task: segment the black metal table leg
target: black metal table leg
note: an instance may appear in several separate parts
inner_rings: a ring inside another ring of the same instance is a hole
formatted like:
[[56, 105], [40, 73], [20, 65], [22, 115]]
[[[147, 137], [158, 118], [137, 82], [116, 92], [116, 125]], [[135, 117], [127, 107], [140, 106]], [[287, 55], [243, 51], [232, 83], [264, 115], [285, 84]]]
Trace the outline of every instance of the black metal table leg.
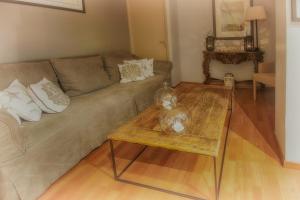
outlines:
[[114, 179], [117, 179], [117, 171], [116, 167], [115, 156], [113, 142], [112, 140], [109, 140], [110, 147], [111, 153], [112, 167], [113, 169]]
[[111, 153], [112, 163], [113, 170], [114, 176], [114, 177], [117, 181], [121, 175], [122, 177], [122, 175], [134, 162], [135, 161], [136, 161], [141, 154], [146, 150], [147, 146], [143, 146], [145, 147], [131, 160], [129, 164], [126, 165], [119, 174], [117, 172], [117, 168], [116, 164], [114, 148], [113, 141], [111, 140], [109, 140]]
[[156, 190], [157, 191], [166, 193], [182, 197], [189, 199], [196, 200], [205, 200], [205, 199], [198, 197], [173, 191], [157, 187], [144, 184], [120, 178], [123, 173], [130, 167], [145, 150], [148, 147], [146, 146], [144, 147], [130, 163], [118, 174], [117, 169], [115, 155], [114, 149], [113, 142], [112, 140], [109, 140], [111, 153], [111, 157], [113, 170], [114, 177], [117, 181], [133, 185], [141, 187], [148, 189]]

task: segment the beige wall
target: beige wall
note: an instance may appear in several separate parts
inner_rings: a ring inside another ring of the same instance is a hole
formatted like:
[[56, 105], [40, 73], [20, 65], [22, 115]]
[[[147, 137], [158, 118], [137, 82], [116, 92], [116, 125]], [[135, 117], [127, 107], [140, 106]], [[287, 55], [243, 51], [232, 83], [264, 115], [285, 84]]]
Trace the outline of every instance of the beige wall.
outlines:
[[0, 23], [1, 27], [0, 34], [0, 63], [55, 57], [69, 56], [99, 53], [103, 51], [120, 50], [129, 50], [129, 39], [126, 6], [125, 0], [85, 0], [87, 14], [45, 8], [22, 5], [0, 2]]
[[[175, 67], [177, 73], [173, 74], [173, 78], [176, 82], [183, 81], [204, 82], [204, 77], [202, 71], [202, 63], [203, 59], [202, 52], [205, 48], [205, 39], [208, 33], [213, 31], [212, 10], [212, 0], [169, 0], [170, 11], [168, 15], [171, 26], [171, 37], [170, 41], [174, 44], [171, 45], [172, 53], [172, 57]], [[268, 15], [268, 20], [260, 23], [261, 48], [266, 51], [265, 60], [270, 61], [275, 61], [275, 0], [254, 0], [254, 4], [259, 5], [264, 5]], [[212, 63], [211, 73], [212, 77], [219, 78], [223, 78], [224, 72], [231, 72], [235, 74], [237, 80], [244, 80], [251, 79], [253, 71], [253, 67], [252, 63], [245, 63], [239, 66], [225, 66], [218, 62]], [[180, 78], [177, 77], [180, 72]]]
[[179, 42], [178, 24], [177, 22], [178, 20], [177, 10], [178, 4], [177, 6], [177, 1], [173, 0], [166, 0], [166, 15], [168, 38], [168, 47], [169, 59], [173, 62], [172, 79], [172, 84], [175, 85], [179, 84], [181, 81], [181, 69], [179, 65], [180, 63]]
[[202, 52], [204, 49], [204, 39], [208, 32], [212, 30], [212, 11], [211, 0], [169, 0], [170, 12], [168, 16], [170, 18], [169, 22], [171, 25], [171, 34], [169, 37], [170, 42], [172, 42], [172, 56], [174, 67], [176, 73], [173, 76], [173, 84], [176, 84], [181, 81], [201, 82], [204, 80], [204, 76], [202, 72]]
[[285, 132], [286, 130], [285, 139], [285, 157], [288, 162], [300, 163], [300, 125], [299, 121], [300, 117], [300, 98], [299, 87], [300, 61], [299, 57], [300, 47], [300, 37], [299, 39], [300, 31], [300, 23], [298, 22], [296, 23], [291, 21], [291, 0], [286, 0], [286, 88], [286, 99]]

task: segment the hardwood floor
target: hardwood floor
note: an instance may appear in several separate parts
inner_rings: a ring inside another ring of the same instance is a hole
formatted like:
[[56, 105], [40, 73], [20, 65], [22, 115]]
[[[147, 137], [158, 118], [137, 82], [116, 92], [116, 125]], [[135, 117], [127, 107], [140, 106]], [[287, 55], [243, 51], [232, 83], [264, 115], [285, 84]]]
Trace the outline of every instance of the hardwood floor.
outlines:
[[[220, 200], [300, 200], [300, 171], [282, 168], [278, 155], [277, 145], [273, 135], [274, 128], [274, 103], [272, 91], [259, 92], [257, 103], [252, 103], [251, 89], [238, 89], [236, 93], [233, 113], [224, 168], [224, 172], [220, 195]], [[39, 200], [147, 200], [185, 200], [181, 198], [171, 195], [121, 183], [114, 181], [112, 171], [108, 144], [106, 143], [83, 160], [73, 169], [53, 185]], [[124, 176], [128, 179], [138, 180], [144, 183], [152, 184], [181, 192], [185, 192], [211, 199], [213, 198], [213, 183], [211, 178], [212, 174], [210, 170], [212, 163], [207, 159], [195, 155], [169, 151], [155, 148], [148, 148]], [[118, 164], [120, 168], [128, 162], [141, 147], [123, 143], [119, 143], [116, 148]]]
[[275, 92], [273, 88], [267, 88], [258, 90], [258, 97], [256, 101], [253, 101], [253, 94], [247, 89], [239, 88], [241, 89], [237, 89], [236, 96], [236, 109], [234, 117], [236, 117], [232, 121], [231, 129], [239, 135], [245, 139], [259, 148], [267, 154], [279, 161], [282, 161], [281, 154], [278, 144], [276, 140], [274, 135], [275, 121]]

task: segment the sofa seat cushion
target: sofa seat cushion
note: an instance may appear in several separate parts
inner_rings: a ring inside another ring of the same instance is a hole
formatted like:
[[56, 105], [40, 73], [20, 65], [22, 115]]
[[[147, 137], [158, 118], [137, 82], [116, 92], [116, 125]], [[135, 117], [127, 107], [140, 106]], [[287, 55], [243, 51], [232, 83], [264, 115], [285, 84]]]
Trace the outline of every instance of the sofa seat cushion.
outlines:
[[[77, 163], [85, 156], [104, 142], [108, 133], [133, 117], [137, 114], [132, 97], [125, 91], [119, 91], [113, 90], [109, 87], [98, 91], [77, 97], [71, 98], [71, 104], [64, 112], [56, 114], [45, 114], [40, 122], [36, 123], [27, 122], [23, 124], [20, 131], [25, 136], [26, 150], [25, 155], [14, 160], [8, 163], [2, 167], [0, 172], [14, 183], [17, 191], [23, 199], [34, 199], [43, 192], [51, 184]], [[34, 188], [31, 184], [34, 183]]]
[[142, 81], [126, 83], [119, 84], [115, 84], [110, 87], [111, 89], [117, 91], [115, 92], [122, 91], [127, 91], [133, 98], [138, 112], [141, 112], [154, 103], [154, 96], [157, 90], [163, 86], [163, 82], [165, 81], [165, 76], [163, 75], [156, 75], [154, 76], [146, 79]]
[[[82, 140], [90, 140], [91, 143], [96, 143], [91, 149], [96, 147], [102, 143], [105, 136], [104, 134], [111, 130], [111, 128], [115, 127], [126, 120], [136, 115], [135, 105], [131, 96], [127, 92], [118, 91], [117, 93], [109, 87], [104, 89], [100, 90], [84, 95], [71, 98], [71, 102], [69, 107], [64, 112], [56, 114], [44, 114], [41, 121], [38, 123], [25, 122], [21, 129], [25, 136], [27, 148], [31, 148], [44, 142], [48, 141], [50, 137], [55, 137], [60, 133], [63, 138], [64, 133], [69, 132], [78, 133], [82, 134]], [[97, 141], [93, 140], [97, 139]]]
[[106, 71], [104, 71], [102, 58], [99, 56], [91, 56], [89, 57], [66, 58], [62, 59], [54, 59], [51, 61], [56, 72], [63, 89], [67, 95], [71, 96], [76, 96], [80, 95], [106, 87], [112, 84]]
[[140, 112], [152, 104], [155, 91], [160, 88], [164, 79], [163, 75], [157, 75], [143, 81], [124, 84], [118, 83], [106, 88], [84, 95], [71, 98], [71, 104], [64, 112], [56, 114], [44, 114], [40, 122], [36, 123], [32, 122], [23, 123], [20, 132], [25, 138], [26, 153], [2, 165], [0, 172], [3, 180], [0, 179], [0, 183], [10, 183], [15, 187], [18, 194], [22, 199], [34, 199], [43, 193], [50, 184], [54, 182], [77, 163], [86, 155], [105, 141], [107, 134], [127, 121], [137, 115], [137, 108]]
[[61, 134], [63, 138], [63, 132], [81, 132], [83, 138], [92, 134], [92, 137], [98, 137], [99, 141], [92, 147], [95, 147], [100, 144], [106, 136], [100, 132], [108, 133], [113, 128], [117, 127], [149, 106], [154, 102], [154, 94], [162, 86], [164, 78], [162, 75], [156, 75], [143, 81], [121, 84], [114, 84], [111, 86], [82, 96], [72, 97], [70, 105], [64, 112], [56, 114], [44, 114], [40, 122], [36, 123], [32, 122], [24, 122], [21, 129], [26, 139], [26, 145], [29, 149], [44, 142], [48, 141], [49, 138]]
[[[25, 148], [24, 139], [23, 135], [19, 133], [19, 125], [15, 119], [9, 114], [4, 110], [0, 109], [0, 151], [2, 152], [0, 155], [0, 168], [3, 163], [4, 163], [17, 157], [22, 156], [25, 152]], [[0, 198], [1, 200], [1, 196], [0, 194]]]

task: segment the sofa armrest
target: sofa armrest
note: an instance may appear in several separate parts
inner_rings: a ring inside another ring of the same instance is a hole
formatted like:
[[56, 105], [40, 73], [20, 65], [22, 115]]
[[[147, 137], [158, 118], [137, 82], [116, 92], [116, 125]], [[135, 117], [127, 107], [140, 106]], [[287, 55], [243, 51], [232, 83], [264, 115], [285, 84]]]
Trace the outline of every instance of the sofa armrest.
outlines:
[[0, 166], [4, 165], [5, 163], [18, 157], [23, 155], [25, 152], [25, 147], [24, 136], [20, 134], [20, 130], [19, 125], [15, 119], [5, 111], [4, 110], [0, 110], [0, 153], [1, 151], [0, 158]]
[[156, 74], [163, 75], [165, 78], [165, 80], [171, 82], [171, 73], [173, 66], [171, 62], [169, 61], [161, 61], [155, 60], [154, 63], [154, 73]]

